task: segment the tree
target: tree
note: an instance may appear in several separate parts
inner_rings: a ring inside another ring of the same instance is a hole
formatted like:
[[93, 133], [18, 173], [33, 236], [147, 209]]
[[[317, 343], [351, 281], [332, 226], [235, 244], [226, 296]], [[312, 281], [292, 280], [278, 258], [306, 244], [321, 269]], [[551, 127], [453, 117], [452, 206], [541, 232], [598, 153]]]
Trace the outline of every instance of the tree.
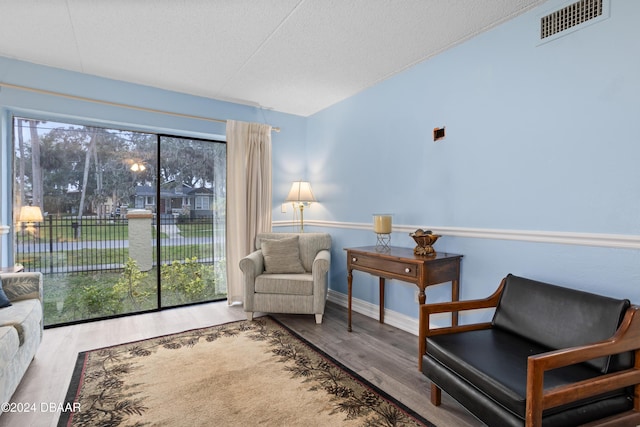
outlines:
[[85, 135], [81, 130], [72, 128], [65, 129], [60, 127], [51, 130], [47, 133], [41, 135], [41, 165], [43, 177], [44, 203], [44, 209], [53, 213], [60, 213], [69, 212], [77, 207], [77, 199], [73, 190], [78, 189], [82, 178], [81, 161], [84, 155], [83, 148]]
[[23, 119], [17, 117], [17, 125], [18, 131], [17, 131], [19, 150], [18, 162], [19, 174], [18, 203], [19, 207], [25, 205], [25, 147], [23, 133]]
[[219, 163], [220, 155], [220, 145], [224, 149], [224, 144], [182, 138], [168, 137], [162, 137], [161, 142], [161, 160], [160, 177], [163, 182], [175, 181], [180, 184], [184, 184], [193, 187], [200, 187], [211, 186], [214, 180], [214, 164]]
[[32, 120], [28, 120], [30, 132], [31, 142], [32, 177], [32, 206], [38, 206], [43, 210], [43, 196], [42, 175], [42, 171], [40, 165], [40, 140], [37, 127], [39, 121]]
[[97, 141], [97, 129], [92, 127], [87, 150], [86, 148], [84, 167], [83, 180], [81, 188], [81, 195], [78, 212], [78, 220], [83, 216], [84, 210], [85, 199], [87, 194], [89, 174], [91, 158], [93, 152], [94, 152]]

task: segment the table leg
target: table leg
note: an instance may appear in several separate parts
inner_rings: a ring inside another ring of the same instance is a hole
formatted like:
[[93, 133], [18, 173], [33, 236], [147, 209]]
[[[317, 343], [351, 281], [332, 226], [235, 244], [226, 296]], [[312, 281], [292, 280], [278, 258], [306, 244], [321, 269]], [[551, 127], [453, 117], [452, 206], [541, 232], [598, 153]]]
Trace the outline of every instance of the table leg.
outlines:
[[419, 304], [421, 305], [425, 304], [426, 300], [425, 287], [421, 286], [420, 287], [418, 297]]
[[353, 278], [351, 269], [349, 269], [348, 272], [348, 332], [352, 332], [352, 282]]
[[[460, 280], [456, 279], [452, 281], [452, 301], [459, 301], [459, 281]], [[458, 324], [458, 312], [456, 311], [452, 313], [452, 326], [457, 326]]]
[[380, 303], [379, 312], [379, 321], [380, 323], [384, 323], [384, 305], [385, 283], [385, 279], [381, 277], [379, 279], [379, 289], [380, 295], [379, 299]]

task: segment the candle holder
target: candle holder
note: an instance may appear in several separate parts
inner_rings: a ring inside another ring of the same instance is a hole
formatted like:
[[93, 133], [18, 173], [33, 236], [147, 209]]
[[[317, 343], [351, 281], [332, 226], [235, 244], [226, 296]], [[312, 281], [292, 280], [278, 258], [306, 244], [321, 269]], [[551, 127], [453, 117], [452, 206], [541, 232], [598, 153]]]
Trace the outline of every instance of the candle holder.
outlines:
[[376, 250], [381, 252], [390, 250], [390, 244], [392, 228], [392, 214], [374, 214], [373, 217], [374, 232], [376, 233], [377, 237], [376, 244], [375, 246]]
[[386, 234], [382, 233], [376, 233], [377, 239], [375, 247], [377, 252], [383, 252], [390, 251], [390, 245], [391, 235], [390, 233]]

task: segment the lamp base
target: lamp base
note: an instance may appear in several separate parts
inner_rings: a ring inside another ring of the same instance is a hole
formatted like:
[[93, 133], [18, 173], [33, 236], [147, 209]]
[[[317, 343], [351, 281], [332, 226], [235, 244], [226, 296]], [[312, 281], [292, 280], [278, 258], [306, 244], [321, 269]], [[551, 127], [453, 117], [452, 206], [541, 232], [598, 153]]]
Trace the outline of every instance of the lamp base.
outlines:
[[376, 251], [381, 252], [385, 252], [390, 251], [390, 246], [391, 234], [389, 233], [376, 233], [377, 239], [375, 247]]
[[304, 210], [304, 204], [302, 203], [299, 204], [300, 216], [300, 233], [304, 233], [304, 218], [303, 214]]

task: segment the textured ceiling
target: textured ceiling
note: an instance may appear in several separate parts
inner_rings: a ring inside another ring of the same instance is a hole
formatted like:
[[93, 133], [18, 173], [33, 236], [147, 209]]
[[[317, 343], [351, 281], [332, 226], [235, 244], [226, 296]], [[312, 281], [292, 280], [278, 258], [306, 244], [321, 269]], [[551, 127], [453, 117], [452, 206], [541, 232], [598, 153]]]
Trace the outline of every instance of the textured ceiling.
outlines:
[[206, 97], [253, 105], [299, 115], [307, 116], [329, 106], [544, 2], [539, 0], [228, 0], [0, 0], [0, 55], [49, 66]]

